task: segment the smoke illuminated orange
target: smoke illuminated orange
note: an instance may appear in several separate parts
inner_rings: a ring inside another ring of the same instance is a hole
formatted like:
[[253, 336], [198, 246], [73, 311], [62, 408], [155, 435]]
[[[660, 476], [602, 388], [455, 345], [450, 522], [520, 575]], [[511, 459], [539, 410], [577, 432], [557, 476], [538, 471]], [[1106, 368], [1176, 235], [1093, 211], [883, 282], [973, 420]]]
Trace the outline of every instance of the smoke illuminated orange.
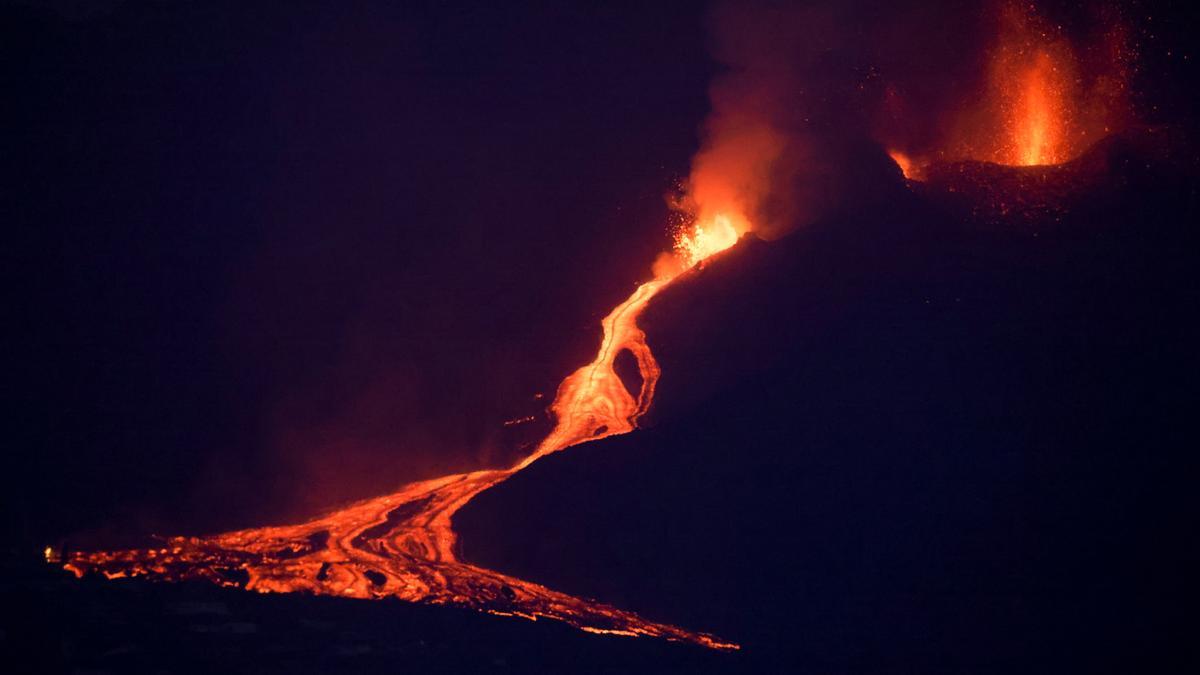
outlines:
[[[255, 528], [206, 537], [173, 537], [158, 549], [71, 553], [63, 566], [80, 577], [91, 571], [111, 579], [140, 576], [168, 580], [199, 579], [260, 592], [303, 592], [361, 598], [395, 597], [406, 601], [462, 606], [498, 615], [558, 619], [588, 632], [629, 636], [653, 636], [721, 649], [738, 649], [737, 645], [714, 637], [647, 620], [611, 606], [566, 595], [536, 584], [466, 563], [458, 558], [452, 516], [473, 498], [548, 454], [585, 442], [632, 431], [652, 402], [660, 371], [636, 319], [655, 295], [672, 281], [679, 272], [736, 243], [737, 236], [727, 216], [696, 225], [677, 239], [677, 268], [644, 283], [602, 320], [603, 339], [595, 359], [564, 379], [550, 408], [557, 424], [531, 455], [509, 469], [476, 471], [408, 484], [394, 493], [362, 501], [299, 525]], [[629, 392], [613, 367], [617, 354], [627, 350], [635, 357], [643, 381], [637, 394]]]

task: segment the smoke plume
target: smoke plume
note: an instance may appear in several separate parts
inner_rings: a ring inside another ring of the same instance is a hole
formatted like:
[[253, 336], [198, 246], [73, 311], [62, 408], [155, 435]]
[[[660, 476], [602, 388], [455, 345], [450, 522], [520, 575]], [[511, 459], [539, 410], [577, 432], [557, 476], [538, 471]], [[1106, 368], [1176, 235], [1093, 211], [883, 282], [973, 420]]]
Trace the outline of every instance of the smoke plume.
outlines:
[[[709, 12], [710, 51], [721, 69], [710, 87], [711, 112], [702, 128], [702, 147], [694, 157], [678, 208], [700, 222], [724, 213], [741, 233], [752, 231], [761, 238], [775, 238], [847, 204], [847, 195], [863, 200], [864, 174], [882, 170], [871, 163], [881, 159], [894, 174], [896, 167], [883, 157], [883, 149], [895, 150], [892, 156], [997, 159], [991, 149], [1002, 142], [1006, 123], [981, 105], [994, 107], [998, 53], [1012, 60], [1012, 49], [1001, 42], [1027, 12], [1038, 15], [1028, 25], [1055, 27], [1050, 45], [1060, 54], [1073, 45], [1083, 58], [1052, 78], [1055, 83], [1068, 76], [1084, 82], [1055, 90], [1075, 120], [1088, 120], [1088, 144], [1114, 129], [1114, 123], [1093, 123], [1115, 119], [1113, 90], [1121, 86], [1119, 67], [1127, 56], [1119, 39], [1119, 21], [1105, 5], [1034, 8], [1003, 2], [975, 4], [929, 3], [825, 2], [800, 7], [764, 2], [718, 4]], [[973, 145], [988, 148], [987, 156], [974, 157], [962, 150]], [[1076, 88], [1099, 92], [1075, 101]], [[969, 126], [972, 144], [964, 142], [964, 130]]]

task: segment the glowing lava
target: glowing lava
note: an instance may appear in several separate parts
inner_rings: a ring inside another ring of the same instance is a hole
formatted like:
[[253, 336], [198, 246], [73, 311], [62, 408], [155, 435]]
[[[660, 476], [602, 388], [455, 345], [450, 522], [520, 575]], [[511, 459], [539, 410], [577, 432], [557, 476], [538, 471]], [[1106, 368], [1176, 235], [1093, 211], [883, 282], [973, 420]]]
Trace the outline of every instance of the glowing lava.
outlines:
[[719, 212], [706, 222], [697, 223], [689, 230], [682, 231], [677, 238], [676, 247], [684, 258], [685, 264], [689, 267], [694, 265], [716, 253], [731, 247], [739, 239], [739, 234], [730, 216]]
[[[395, 493], [363, 501], [302, 524], [248, 529], [207, 537], [173, 537], [158, 549], [72, 553], [64, 567], [79, 576], [92, 571], [110, 578], [143, 576], [167, 580], [199, 579], [261, 592], [304, 592], [362, 598], [394, 597], [413, 602], [462, 606], [499, 615], [558, 619], [588, 632], [632, 636], [653, 636], [723, 649], [738, 649], [737, 645], [706, 635], [651, 621], [607, 605], [578, 598], [460, 561], [456, 553], [457, 536], [452, 527], [452, 516], [472, 498], [548, 454], [585, 442], [632, 431], [651, 403], [660, 370], [636, 321], [654, 295], [674, 279], [678, 272], [658, 273], [602, 319], [603, 339], [595, 359], [564, 379], [550, 408], [557, 425], [531, 455], [510, 469], [477, 471], [407, 484]], [[695, 224], [677, 243], [678, 270], [687, 269], [738, 241], [729, 216], [717, 216], [710, 222]], [[636, 395], [628, 391], [612, 366], [618, 354], [627, 349], [636, 359], [643, 383]]]
[[1003, 133], [991, 157], [996, 163], [1020, 166], [1056, 164], [1069, 160], [1078, 152], [1071, 142], [1067, 71], [1071, 66], [1070, 51], [1053, 45], [1035, 46], [1027, 40], [1017, 46], [1005, 45], [996, 57], [993, 76], [996, 89], [996, 105]]
[[1048, 53], [1042, 52], [1035, 57], [1034, 64], [1027, 72], [1018, 105], [1020, 112], [1016, 117], [1015, 131], [1013, 135], [1016, 154], [1013, 164], [1026, 165], [1037, 165], [1058, 163], [1063, 160], [1061, 153], [1063, 130], [1062, 105], [1057, 95], [1058, 91], [1053, 82], [1056, 73]]
[[922, 177], [921, 166], [907, 154], [898, 150], [890, 149], [887, 152], [900, 169], [905, 178], [912, 180], [920, 180]]
[[1040, 15], [1033, 4], [1009, 2], [998, 5], [997, 36], [987, 55], [986, 85], [954, 114], [954, 119], [936, 150], [919, 154], [900, 139], [889, 139], [895, 147], [887, 151], [909, 180], [924, 180], [931, 164], [969, 160], [1021, 167], [1059, 165], [1079, 157], [1089, 147], [1123, 123], [1128, 105], [1126, 97], [1129, 63], [1132, 55], [1120, 22], [1110, 22], [1101, 33], [1084, 42], [1070, 40], [1063, 28]]

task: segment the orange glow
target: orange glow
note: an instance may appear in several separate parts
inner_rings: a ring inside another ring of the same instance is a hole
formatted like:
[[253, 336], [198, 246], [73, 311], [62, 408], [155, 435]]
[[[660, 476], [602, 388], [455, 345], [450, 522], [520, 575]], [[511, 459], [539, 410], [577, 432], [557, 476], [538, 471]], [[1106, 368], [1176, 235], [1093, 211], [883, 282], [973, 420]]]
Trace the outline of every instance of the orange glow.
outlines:
[[1048, 53], [1042, 52], [1035, 57], [1032, 67], [1025, 73], [1013, 126], [1013, 141], [1016, 151], [1011, 163], [1021, 165], [1038, 165], [1060, 163], [1064, 158], [1064, 135], [1063, 105], [1054, 81], [1056, 72]]
[[[367, 599], [389, 597], [423, 603], [456, 605], [503, 616], [556, 619], [592, 633], [631, 636], [651, 636], [693, 643], [716, 649], [739, 649], [738, 645], [708, 635], [645, 620], [635, 614], [466, 563], [458, 558], [452, 516], [475, 496], [500, 483], [544, 456], [584, 442], [632, 431], [651, 403], [661, 371], [636, 320], [652, 298], [681, 272], [738, 241], [733, 218], [718, 216], [710, 222], [695, 225], [679, 237], [673, 271], [644, 283], [602, 320], [603, 338], [595, 359], [563, 380], [549, 409], [557, 424], [531, 455], [509, 469], [475, 471], [412, 483], [391, 494], [365, 500], [299, 525], [247, 529], [208, 537], [174, 537], [161, 549], [73, 553], [64, 567], [80, 577], [91, 571], [112, 579], [141, 576], [167, 580], [203, 579], [222, 586], [239, 586], [238, 574], [245, 574], [245, 589], [260, 592], [305, 592]], [[629, 392], [612, 366], [622, 350], [635, 356], [642, 381], [639, 392]]]
[[1072, 161], [1121, 123], [1128, 105], [1126, 95], [1129, 63], [1132, 57], [1122, 26], [1114, 22], [1088, 42], [1073, 45], [1062, 28], [1042, 17], [1032, 3], [1001, 2], [998, 9], [996, 38], [987, 55], [987, 69], [983, 91], [966, 94], [971, 97], [955, 115], [940, 146], [921, 156], [892, 149], [887, 152], [910, 180], [923, 180], [931, 162], [971, 160], [1011, 166], [1036, 166], [1055, 165]]
[[1125, 44], [1124, 31], [1119, 24], [1111, 24], [1097, 41], [1081, 45], [1072, 44], [1062, 29], [1041, 16], [1033, 4], [1013, 3], [1000, 6], [998, 38], [990, 53], [987, 91], [980, 108], [961, 129], [961, 146], [957, 154], [964, 158], [1015, 166], [1036, 166], [1062, 164], [1076, 158], [1118, 124], [1123, 107], [1130, 53]]
[[[711, 137], [708, 146], [695, 156], [679, 209], [688, 215], [693, 227], [707, 231], [732, 229], [738, 236], [751, 230], [750, 218], [755, 217], [771, 189], [771, 181], [783, 153], [784, 141], [782, 136], [766, 124], [746, 121], [743, 113], [735, 108], [722, 114], [720, 108], [709, 121]], [[728, 102], [718, 108], [737, 105]], [[694, 232], [693, 237], [701, 236]]]
[[993, 57], [992, 78], [994, 114], [998, 117], [1001, 134], [992, 151], [992, 160], [998, 163], [1021, 166], [1056, 164], [1069, 160], [1082, 150], [1073, 145], [1071, 106], [1079, 101], [1072, 101], [1070, 72], [1074, 69], [1074, 58], [1068, 44], [1047, 39], [1033, 24], [1033, 19], [1025, 14], [1008, 17], [1001, 45]]
[[912, 180], [920, 180], [922, 175], [919, 167], [915, 161], [907, 154], [897, 150], [888, 150], [889, 155], [900, 169], [905, 178]]
[[715, 254], [733, 246], [739, 238], [739, 233], [732, 218], [724, 213], [717, 213], [708, 221], [695, 223], [690, 229], [680, 232], [676, 238], [676, 249], [682, 257], [686, 266], [690, 268]]

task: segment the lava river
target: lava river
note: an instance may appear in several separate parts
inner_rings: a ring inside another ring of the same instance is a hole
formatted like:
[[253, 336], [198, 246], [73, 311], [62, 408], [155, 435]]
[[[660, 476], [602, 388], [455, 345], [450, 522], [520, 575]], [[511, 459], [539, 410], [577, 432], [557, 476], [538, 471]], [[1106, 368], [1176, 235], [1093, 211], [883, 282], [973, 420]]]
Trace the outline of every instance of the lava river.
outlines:
[[[451, 517], [472, 498], [548, 454], [591, 440], [632, 431], [652, 400], [660, 371], [636, 319], [656, 293], [671, 283], [677, 274], [663, 273], [643, 284], [602, 320], [603, 340], [595, 359], [563, 380], [550, 408], [557, 424], [532, 454], [511, 468], [463, 473], [407, 484], [396, 492], [357, 503], [302, 524], [247, 529], [206, 537], [172, 537], [161, 548], [71, 553], [63, 566], [78, 576], [91, 572], [110, 578], [141, 576], [166, 580], [200, 579], [261, 592], [306, 592], [368, 599], [390, 597], [415, 602], [461, 606], [499, 615], [557, 619], [588, 632], [657, 637], [723, 649], [737, 649], [737, 645], [708, 635], [646, 620], [633, 613], [566, 594], [458, 560]], [[704, 228], [697, 223], [692, 238], [682, 237], [681, 266], [690, 267], [736, 242], [737, 234], [725, 218]], [[639, 391], [631, 394], [613, 368], [617, 354], [627, 350], [635, 357], [642, 381]]]

